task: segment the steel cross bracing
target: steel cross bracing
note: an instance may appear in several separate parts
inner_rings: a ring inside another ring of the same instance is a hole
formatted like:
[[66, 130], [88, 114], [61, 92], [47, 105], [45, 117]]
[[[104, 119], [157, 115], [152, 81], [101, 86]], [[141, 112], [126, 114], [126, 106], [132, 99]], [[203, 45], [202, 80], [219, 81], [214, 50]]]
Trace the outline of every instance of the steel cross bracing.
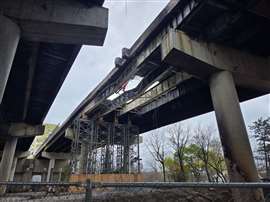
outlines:
[[71, 162], [72, 172], [75, 173], [82, 172], [86, 174], [107, 173], [111, 173], [115, 172], [119, 173], [140, 172], [139, 141], [139, 131], [137, 127], [129, 124], [122, 124], [100, 121], [96, 121], [85, 119], [76, 119], [73, 124], [74, 136], [72, 140], [72, 158]]

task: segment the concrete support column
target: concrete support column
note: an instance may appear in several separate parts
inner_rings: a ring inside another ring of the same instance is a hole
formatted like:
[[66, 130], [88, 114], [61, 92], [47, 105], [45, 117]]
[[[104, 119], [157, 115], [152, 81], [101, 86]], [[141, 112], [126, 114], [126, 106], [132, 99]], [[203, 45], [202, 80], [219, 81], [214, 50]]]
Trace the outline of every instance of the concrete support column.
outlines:
[[18, 163], [18, 158], [16, 157], [14, 157], [11, 170], [10, 175], [10, 179], [8, 180], [13, 181], [14, 181], [14, 176], [16, 171], [17, 161]]
[[82, 174], [86, 174], [87, 166], [87, 161], [88, 151], [88, 147], [87, 143], [82, 142], [81, 145], [81, 151], [79, 161], [79, 173]]
[[46, 182], [47, 180], [47, 168], [43, 168], [42, 175], [42, 179], [41, 180], [42, 182]]
[[23, 176], [23, 181], [26, 182], [31, 182], [32, 180], [33, 172], [34, 164], [33, 160], [28, 160], [27, 165], [28, 163], [28, 166], [25, 170]]
[[58, 182], [61, 182], [63, 169], [61, 168], [59, 169]]
[[11, 20], [8, 18], [1, 15], [0, 16], [0, 102], [1, 104], [2, 100], [7, 82], [11, 68], [18, 44], [20, 36], [20, 29], [17, 24], [16, 24]]
[[47, 171], [47, 175], [46, 182], [50, 182], [52, 177], [53, 171], [53, 169], [55, 165], [55, 159], [50, 159], [49, 162], [48, 170]]
[[[233, 78], [230, 72], [223, 71], [215, 74], [210, 79], [210, 89], [218, 126], [226, 163], [228, 170], [230, 181], [235, 182], [258, 182], [259, 180], [247, 132], [241, 111], [237, 93]], [[262, 192], [259, 188], [254, 190], [234, 190], [234, 197], [235, 201], [251, 202], [252, 201], [264, 201]]]
[[[13, 161], [16, 149], [16, 147], [18, 139], [17, 137], [12, 137], [8, 139], [5, 144], [1, 161], [0, 166], [0, 181], [8, 181], [10, 177]], [[0, 189], [0, 194], [6, 193], [5, 192], [6, 188], [5, 186], [1, 186]]]

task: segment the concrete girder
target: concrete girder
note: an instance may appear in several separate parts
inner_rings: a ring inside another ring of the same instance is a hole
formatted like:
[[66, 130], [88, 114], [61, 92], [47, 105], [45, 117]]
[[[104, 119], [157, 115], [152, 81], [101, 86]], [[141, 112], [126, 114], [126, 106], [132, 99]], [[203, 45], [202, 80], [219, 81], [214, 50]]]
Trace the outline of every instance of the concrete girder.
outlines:
[[31, 152], [29, 151], [26, 151], [22, 152], [17, 152], [15, 153], [15, 157], [19, 159], [24, 158], [26, 158], [31, 155]]
[[[126, 65], [125, 63], [121, 64], [125, 67], [116, 81], [102, 89], [102, 92], [97, 96], [83, 109], [82, 114], [88, 114], [100, 104], [108, 97], [119, 90], [124, 83], [129, 81], [129, 79], [135, 76], [139, 71], [147, 62], [147, 61], [155, 52], [156, 51], [160, 49], [160, 47], [164, 33], [162, 32], [152, 40], [149, 45], [142, 50], [136, 57], [132, 57], [131, 61]], [[113, 71], [118, 71], [118, 69], [114, 69]], [[110, 77], [111, 73], [107, 76]]]
[[139, 108], [137, 107], [141, 107], [151, 102], [161, 96], [167, 93], [171, 90], [176, 87], [177, 84], [190, 78], [191, 76], [187, 74], [183, 73], [176, 73], [176, 74], [163, 81], [156, 86], [146, 92], [136, 99], [125, 105], [119, 113], [119, 115], [122, 115], [130, 111]]
[[3, 14], [4, 15], [16, 20], [21, 28], [22, 32], [22, 38], [32, 41], [36, 41], [58, 43], [76, 44], [99, 45], [103, 45], [107, 30], [108, 24], [108, 9], [101, 7], [93, 6], [88, 8], [78, 1], [62, 0], [52, 1], [40, 0], [42, 1], [28, 0], [13, 0], [11, 1], [0, 1], [0, 8]]
[[[30, 151], [26, 151], [20, 152], [21, 151], [16, 151], [14, 158], [15, 157], [19, 159], [24, 158], [26, 158], [31, 155], [31, 152]], [[1, 159], [3, 155], [3, 151], [0, 151], [0, 159]]]
[[11, 123], [9, 124], [2, 124], [0, 125], [0, 129], [1, 133], [6, 134], [10, 136], [18, 137], [22, 138], [29, 137], [39, 136], [43, 134], [45, 129], [45, 126], [41, 125], [31, 125], [24, 123]]
[[33, 48], [31, 56], [29, 60], [29, 70], [27, 82], [26, 87], [26, 92], [23, 111], [23, 120], [25, 120], [27, 116], [27, 111], [28, 113], [30, 99], [32, 90], [34, 77], [37, 63], [38, 58], [39, 48], [40, 43], [36, 42]]
[[224, 70], [231, 72], [237, 85], [269, 92], [270, 90], [270, 77], [269, 58], [254, 55], [247, 52], [211, 43], [201, 42], [191, 38], [181, 31], [170, 30], [170, 31], [164, 39], [162, 43], [162, 61], [170, 65], [177, 67], [186, 72], [196, 77], [207, 81], [213, 73]]
[[72, 154], [70, 153], [65, 153], [49, 152], [42, 152], [41, 155], [41, 157], [49, 159], [64, 160], [70, 160], [72, 158]]

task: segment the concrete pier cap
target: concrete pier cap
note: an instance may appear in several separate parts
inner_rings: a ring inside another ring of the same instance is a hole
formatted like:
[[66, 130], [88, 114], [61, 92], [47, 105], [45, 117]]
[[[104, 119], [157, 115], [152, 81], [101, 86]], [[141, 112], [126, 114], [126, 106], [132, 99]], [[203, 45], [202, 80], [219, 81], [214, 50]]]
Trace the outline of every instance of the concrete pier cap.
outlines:
[[95, 45], [99, 46], [103, 45], [107, 31], [108, 25], [108, 9], [100, 6], [93, 6], [89, 7], [76, 0], [60, 0], [54, 1], [42, 0], [38, 1], [30, 0], [13, 0], [11, 1], [0, 1], [0, 7], [3, 14], [17, 21], [22, 31], [22, 38], [32, 41], [59, 43], [76, 44]]

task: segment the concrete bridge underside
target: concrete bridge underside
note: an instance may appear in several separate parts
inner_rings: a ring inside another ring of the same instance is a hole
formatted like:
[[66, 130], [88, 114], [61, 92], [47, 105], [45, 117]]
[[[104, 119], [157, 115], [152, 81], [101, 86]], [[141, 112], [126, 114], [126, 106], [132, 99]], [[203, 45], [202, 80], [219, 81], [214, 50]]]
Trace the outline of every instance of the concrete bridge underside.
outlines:
[[[1, 153], [0, 174], [0, 181], [4, 181], [12, 179], [12, 165], [16, 160], [16, 153], [24, 152], [28, 150], [35, 136], [43, 134], [44, 130], [42, 123], [73, 63], [80, 49], [82, 44], [102, 46], [108, 29], [108, 10], [102, 7], [103, 0], [90, 1], [86, 0], [36, 1], [28, 0], [0, 1], [0, 71], [0, 149]], [[1, 193], [5, 190], [1, 188]]]
[[[91, 120], [100, 120], [113, 123], [130, 124], [137, 126], [141, 133], [214, 110], [216, 116], [230, 179], [234, 182], [244, 181], [255, 182], [259, 180], [239, 102], [255, 98], [270, 92], [269, 44], [270, 24], [270, 4], [266, 1], [217, 1], [171, 1], [155, 20], [130, 49], [123, 49], [121, 58], [116, 58], [114, 68], [109, 74], [89, 95], [75, 110], [59, 129], [45, 142], [37, 153], [37, 157], [42, 151], [53, 152], [70, 152], [72, 141], [65, 139], [65, 130], [72, 125], [76, 117]], [[234, 196], [236, 201], [263, 201], [261, 190], [235, 191]], [[125, 92], [113, 100], [108, 100], [109, 96], [118, 91], [135, 76], [142, 76], [142, 81], [133, 89]]]

